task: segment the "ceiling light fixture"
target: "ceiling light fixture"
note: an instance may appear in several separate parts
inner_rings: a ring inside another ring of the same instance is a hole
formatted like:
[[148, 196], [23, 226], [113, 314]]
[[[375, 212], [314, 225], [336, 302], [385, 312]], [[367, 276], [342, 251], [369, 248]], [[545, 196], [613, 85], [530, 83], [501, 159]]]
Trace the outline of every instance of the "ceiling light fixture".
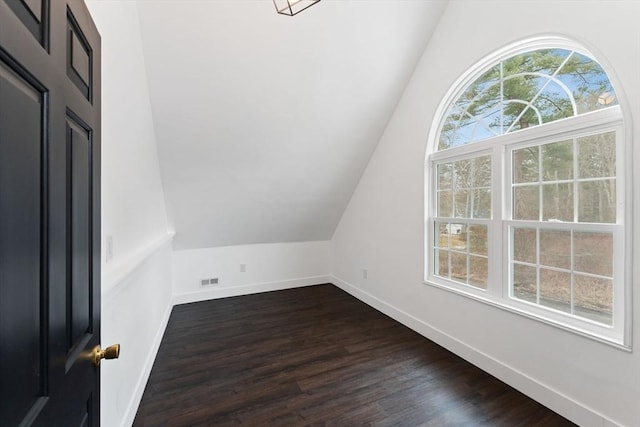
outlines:
[[293, 16], [304, 10], [317, 3], [322, 0], [273, 0], [274, 5], [278, 13], [289, 16]]

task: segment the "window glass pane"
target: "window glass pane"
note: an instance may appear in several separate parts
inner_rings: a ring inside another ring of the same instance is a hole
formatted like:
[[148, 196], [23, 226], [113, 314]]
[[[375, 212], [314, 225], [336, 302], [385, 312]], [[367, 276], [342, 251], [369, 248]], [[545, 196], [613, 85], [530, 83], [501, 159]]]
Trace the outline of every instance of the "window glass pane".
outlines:
[[471, 218], [472, 193], [471, 189], [457, 189], [455, 193], [455, 208], [454, 217], [459, 218]]
[[454, 117], [451, 123], [447, 123], [447, 131], [441, 134], [439, 150], [447, 148], [459, 146], [463, 145], [469, 142], [473, 141], [473, 132], [476, 125], [475, 118], [468, 116], [466, 112], [461, 112], [459, 117]]
[[532, 103], [532, 107], [536, 112], [538, 116], [538, 120], [547, 123], [555, 121], [560, 119], [574, 116], [576, 113], [571, 97], [571, 93], [567, 92], [562, 86], [550, 79], [545, 81], [545, 88], [536, 98]]
[[472, 201], [473, 207], [472, 213], [474, 218], [490, 218], [491, 214], [491, 161], [490, 156], [484, 156], [473, 159], [471, 164], [472, 170], [471, 179], [473, 187], [472, 195], [473, 199]]
[[487, 258], [474, 256], [470, 256], [469, 259], [470, 264], [469, 279], [469, 284], [486, 290], [487, 285], [488, 269], [488, 262]]
[[476, 122], [472, 136], [472, 141], [474, 142], [500, 135], [500, 119], [501, 109], [500, 105], [496, 104], [491, 106], [491, 110], [485, 112], [480, 116], [476, 116]]
[[596, 62], [584, 55], [574, 52], [571, 56], [568, 61], [561, 69], [556, 77], [571, 90], [578, 110], [578, 114], [580, 114], [619, 104], [615, 92], [606, 74], [600, 65]]
[[454, 162], [453, 166], [454, 170], [454, 187], [456, 191], [459, 189], [467, 189], [472, 187], [471, 183], [473, 175], [472, 166], [472, 162], [469, 160], [463, 160]]
[[616, 177], [616, 149], [615, 132], [608, 132], [600, 134], [584, 137], [578, 139], [578, 162], [579, 178]]
[[550, 75], [554, 74], [571, 52], [564, 49], [541, 49], [535, 51], [527, 52], [517, 55], [503, 61], [504, 65], [504, 75], [508, 76], [520, 73], [537, 72]]
[[536, 303], [537, 299], [537, 289], [536, 268], [519, 264], [513, 264], [513, 297], [530, 302]]
[[449, 278], [449, 252], [445, 250], [435, 250], [434, 274], [445, 278]]
[[437, 216], [442, 217], [452, 217], [453, 212], [452, 202], [453, 193], [448, 190], [443, 191], [437, 191]]
[[539, 230], [540, 242], [539, 248], [540, 252], [540, 264], [548, 266], [567, 269], [571, 269], [571, 235], [570, 231], [556, 230]]
[[499, 81], [500, 77], [499, 70], [499, 66], [494, 66], [472, 83], [468, 87], [461, 96], [458, 102], [472, 116], [480, 115], [490, 109], [490, 106], [495, 104], [497, 98], [499, 98], [500, 92]]
[[537, 262], [536, 251], [536, 229], [528, 228], [513, 228], [513, 259], [517, 261], [526, 262], [535, 264]]
[[456, 223], [451, 223], [447, 225], [448, 229], [449, 229], [451, 246], [455, 250], [467, 252], [467, 231], [466, 233], [467, 226], [466, 224]]
[[[504, 115], [505, 131], [513, 131], [535, 126], [574, 115], [571, 100], [571, 95], [560, 85], [550, 78], [552, 71], [546, 76], [541, 76], [540, 71], [551, 64], [551, 69], [560, 65], [554, 62], [555, 57], [541, 59], [543, 55], [536, 55], [536, 52], [525, 54], [530, 57], [525, 60], [517, 74], [510, 75], [509, 64], [505, 63], [504, 97], [505, 105]], [[524, 71], [523, 68], [530, 68]]]
[[[459, 146], [473, 141], [477, 141], [501, 134], [499, 130], [493, 130], [495, 118], [500, 116], [500, 110], [496, 100], [487, 104], [479, 105], [476, 103], [470, 105], [462, 110], [456, 110], [449, 116], [444, 124], [440, 135], [439, 150]], [[479, 115], [471, 115], [477, 111]]]
[[435, 229], [434, 238], [435, 242], [434, 243], [436, 247], [445, 248], [450, 248], [450, 239], [449, 228], [448, 223], [444, 222], [435, 222]]
[[455, 201], [454, 210], [454, 216], [462, 218], [471, 218], [471, 199], [472, 165], [471, 161], [467, 160], [454, 162], [454, 182], [453, 180]]
[[499, 82], [500, 76], [498, 64], [486, 72], [476, 80], [465, 90], [452, 107], [444, 122], [439, 145], [439, 150], [464, 144], [473, 141], [500, 134], [500, 129], [492, 130], [494, 120], [496, 116], [500, 117], [500, 87]]
[[446, 163], [442, 164], [437, 164], [437, 190], [443, 190], [448, 189], [449, 191], [452, 187], [452, 163]]
[[539, 49], [514, 56], [498, 63], [469, 85], [451, 106], [442, 126], [438, 149], [442, 150], [518, 130], [616, 105], [618, 101], [614, 90], [606, 74], [600, 65], [584, 55], [564, 49]]
[[[491, 116], [493, 116], [500, 111], [499, 106], [499, 99], [494, 91], [494, 87], [492, 87], [490, 91], [479, 97], [475, 101], [470, 104], [466, 113], [474, 117], [474, 127], [479, 128], [485, 128], [488, 134], [493, 135], [500, 133], [492, 131], [492, 120]], [[495, 91], [499, 90], [499, 87], [495, 86]]]
[[489, 188], [491, 185], [491, 160], [490, 156], [484, 156], [473, 159], [473, 172], [472, 176], [473, 180], [473, 187], [478, 188]]
[[[537, 111], [534, 107], [527, 105], [522, 101], [505, 101], [505, 112], [510, 111], [514, 111], [513, 115], [505, 115], [505, 128], [510, 131], [520, 130], [540, 125], [542, 118], [539, 111]], [[519, 115], [515, 115], [516, 111]]]
[[536, 186], [522, 186], [514, 187], [513, 192], [513, 218], [516, 220], [539, 220], [539, 186], [535, 185]]
[[539, 146], [534, 146], [516, 150], [513, 151], [513, 182], [516, 183], [537, 182], [539, 179]]
[[[449, 151], [436, 155], [427, 179], [430, 189], [427, 210], [434, 224], [430, 272], [446, 279], [437, 280], [458, 290], [464, 283], [469, 291], [485, 292], [489, 300], [525, 311], [535, 317], [547, 310], [548, 320], [595, 333], [595, 324], [615, 326], [609, 335], [603, 327], [598, 333], [618, 343], [625, 325], [613, 324], [613, 313], [624, 314], [625, 301], [614, 307], [613, 295], [624, 296], [626, 283], [616, 274], [624, 269], [624, 248], [614, 247], [614, 233], [623, 233], [621, 218], [617, 218], [622, 194], [617, 195], [620, 165], [616, 152], [621, 118], [618, 107], [577, 121], [571, 117], [617, 105], [617, 96], [601, 66], [588, 57], [571, 50], [550, 48], [525, 52], [496, 63], [457, 95], [441, 125], [439, 149]], [[488, 287], [488, 268], [500, 276], [504, 268], [508, 268], [509, 279]], [[489, 259], [488, 240], [492, 242], [492, 253], [502, 254], [504, 259]], [[455, 148], [481, 140], [488, 141], [461, 150]], [[517, 130], [518, 137], [495, 138]], [[506, 240], [508, 248], [497, 251]], [[564, 121], [551, 126], [545, 125], [559, 120]], [[537, 133], [530, 127], [542, 126]]]
[[526, 101], [520, 100], [505, 100], [504, 105], [504, 118], [503, 116], [504, 124], [504, 132], [511, 132], [539, 125], [538, 117], [535, 113], [535, 111], [528, 107]]
[[574, 216], [573, 183], [565, 183], [561, 184], [543, 184], [543, 220], [548, 221], [554, 221], [573, 222]]
[[456, 124], [455, 115], [453, 116], [449, 115], [443, 125], [443, 127], [440, 134], [438, 148], [439, 151], [454, 146], [454, 143], [456, 135]]
[[573, 178], [573, 145], [572, 141], [562, 141], [542, 146], [542, 175], [543, 181], [551, 181], [568, 180]]
[[479, 77], [470, 88], [474, 88], [469, 90], [470, 92], [483, 93], [490, 90], [494, 91], [494, 96], [496, 91], [500, 91], [495, 85], [499, 82], [500, 78], [500, 67], [497, 65], [491, 68]]
[[611, 233], [588, 232], [574, 232], [573, 251], [574, 249], [574, 268], [576, 271], [610, 277], [613, 277], [613, 237]]
[[578, 185], [578, 222], [607, 223], [616, 223], [616, 196], [615, 179], [606, 179], [602, 180], [581, 182]]
[[540, 268], [540, 305], [567, 312], [571, 312], [571, 274], [567, 272], [558, 271]]
[[488, 246], [487, 225], [469, 225], [468, 228], [467, 233], [470, 247], [469, 252], [473, 254], [482, 255], [487, 255], [488, 251]]
[[575, 304], [574, 309], [575, 314], [598, 322], [610, 325], [613, 323], [613, 286], [611, 280], [587, 276], [576, 274], [574, 281]]
[[482, 99], [484, 97], [494, 97], [499, 95], [499, 86], [495, 86], [499, 83], [500, 77], [500, 69], [499, 64], [491, 68], [474, 81], [465, 92], [465, 97], [470, 99], [471, 98], [478, 100]]
[[473, 199], [473, 218], [478, 218], [487, 219], [491, 217], [491, 189], [475, 189], [473, 192], [474, 201]]
[[[440, 131], [440, 138], [438, 142], [438, 150], [443, 150], [455, 146], [456, 133], [456, 129], [458, 122], [461, 113], [459, 108], [455, 104], [450, 111], [442, 125], [442, 129]], [[461, 141], [461, 143], [465, 143], [467, 141]]]
[[455, 280], [460, 282], [467, 283], [467, 256], [468, 255], [454, 252], [451, 252], [451, 279]]

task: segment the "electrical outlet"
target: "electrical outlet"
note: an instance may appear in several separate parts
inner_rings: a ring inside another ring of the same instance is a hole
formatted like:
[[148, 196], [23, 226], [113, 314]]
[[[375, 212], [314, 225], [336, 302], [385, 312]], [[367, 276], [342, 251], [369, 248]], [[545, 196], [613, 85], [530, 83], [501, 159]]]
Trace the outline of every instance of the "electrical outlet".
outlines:
[[363, 279], [367, 279], [368, 277], [368, 271], [367, 269], [363, 269], [362, 271], [362, 275]]
[[113, 236], [109, 235], [110, 236], [106, 236], [105, 260], [106, 263], [110, 262], [113, 258], [114, 256], [114, 251]]
[[246, 264], [240, 264], [240, 272], [244, 273], [245, 271], [246, 273]]

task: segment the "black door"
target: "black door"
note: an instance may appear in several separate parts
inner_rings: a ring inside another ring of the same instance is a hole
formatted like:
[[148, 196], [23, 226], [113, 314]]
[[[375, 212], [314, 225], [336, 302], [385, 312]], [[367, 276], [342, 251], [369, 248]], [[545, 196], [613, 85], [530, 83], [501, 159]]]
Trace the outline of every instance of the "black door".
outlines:
[[30, 425], [71, 426], [99, 425], [99, 369], [92, 364], [91, 352], [99, 343], [100, 325], [100, 37], [82, 0], [0, 0], [0, 426]]

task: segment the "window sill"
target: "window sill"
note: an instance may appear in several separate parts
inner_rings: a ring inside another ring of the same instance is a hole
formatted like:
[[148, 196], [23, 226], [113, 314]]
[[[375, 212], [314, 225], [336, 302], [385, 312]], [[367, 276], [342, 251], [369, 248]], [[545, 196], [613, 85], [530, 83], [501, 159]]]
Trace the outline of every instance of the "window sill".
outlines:
[[475, 300], [488, 305], [525, 317], [529, 318], [566, 331], [628, 352], [632, 352], [632, 346], [614, 338], [594, 333], [573, 325], [568, 324], [546, 316], [521, 309], [490, 297], [486, 290], [478, 289], [477, 293], [451, 287], [432, 280], [423, 280], [424, 284], [430, 286]]

